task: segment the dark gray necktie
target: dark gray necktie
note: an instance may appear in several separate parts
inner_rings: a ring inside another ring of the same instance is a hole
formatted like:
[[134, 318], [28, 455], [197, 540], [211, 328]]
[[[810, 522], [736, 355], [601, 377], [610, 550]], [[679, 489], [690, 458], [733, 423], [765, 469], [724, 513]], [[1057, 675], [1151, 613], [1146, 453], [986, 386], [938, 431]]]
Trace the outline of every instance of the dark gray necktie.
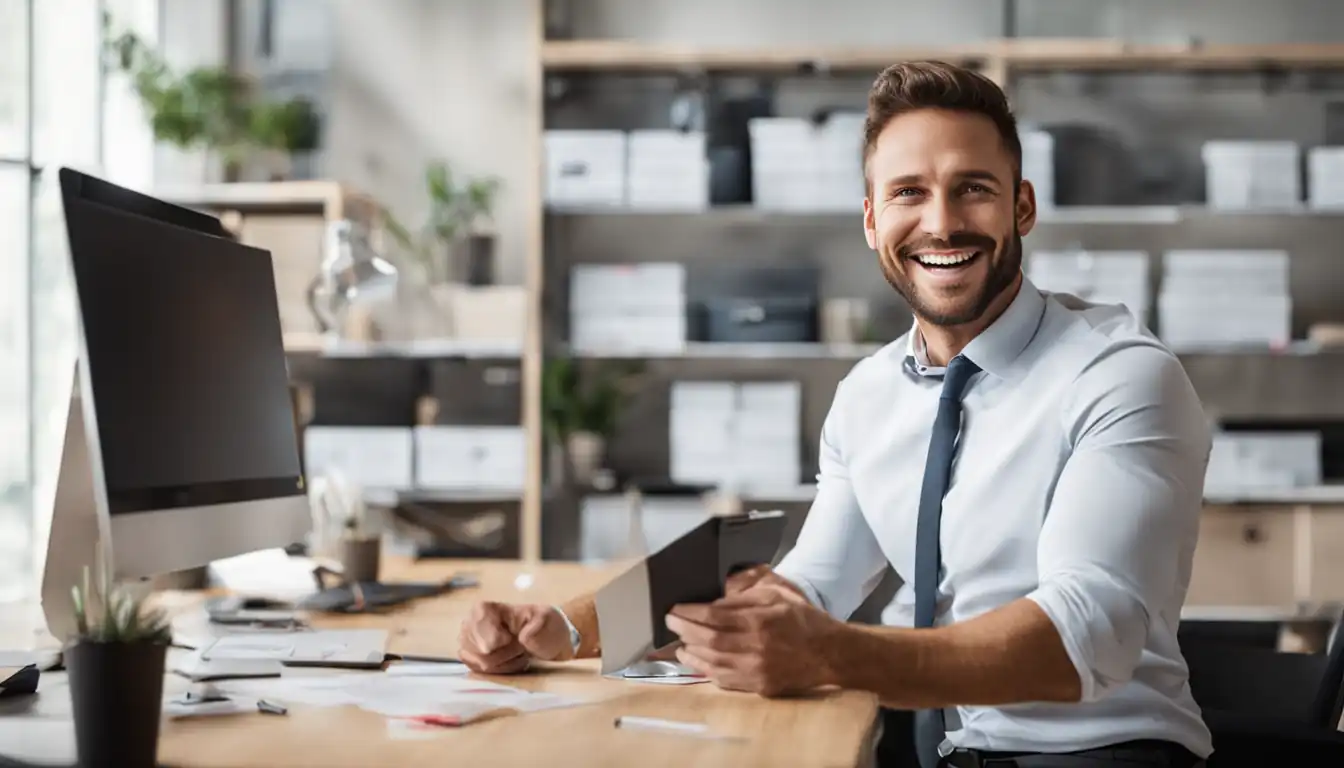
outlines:
[[[928, 452], [919, 504], [914, 577], [915, 601], [915, 628], [933, 627], [935, 615], [940, 566], [940, 521], [943, 499], [950, 483], [951, 469], [961, 423], [963, 394], [971, 377], [981, 369], [968, 358], [957, 356], [947, 365]], [[936, 768], [939, 762], [938, 748], [946, 735], [942, 708], [915, 711], [915, 743], [922, 768]]]

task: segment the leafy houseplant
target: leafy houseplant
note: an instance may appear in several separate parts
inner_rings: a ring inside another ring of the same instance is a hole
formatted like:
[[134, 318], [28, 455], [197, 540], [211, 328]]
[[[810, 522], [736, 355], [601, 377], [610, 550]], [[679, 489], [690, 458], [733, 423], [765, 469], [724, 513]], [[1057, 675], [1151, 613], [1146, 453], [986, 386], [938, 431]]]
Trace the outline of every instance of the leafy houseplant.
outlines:
[[153, 768], [157, 763], [157, 750], [167, 649], [171, 641], [170, 623], [163, 611], [147, 609], [142, 599], [113, 584], [110, 571], [104, 566], [94, 584], [86, 567], [83, 582], [71, 590], [77, 631], [63, 653], [68, 673], [74, 719], [79, 765], [91, 768]]
[[[495, 177], [471, 178], [460, 184], [447, 163], [437, 160], [426, 168], [424, 176], [425, 188], [429, 202], [427, 221], [419, 230], [411, 230], [385, 209], [382, 213], [387, 230], [403, 249], [436, 281], [451, 278], [459, 270], [460, 251], [465, 247], [486, 254], [481, 258], [488, 259], [492, 251], [493, 235], [489, 232], [494, 205], [502, 182]], [[466, 272], [475, 273], [489, 266], [468, 266]], [[474, 283], [490, 282], [489, 278], [467, 280]]]
[[111, 67], [128, 75], [134, 90], [148, 112], [155, 139], [183, 149], [204, 149], [218, 155], [233, 174], [244, 160], [261, 152], [277, 152], [288, 158], [319, 148], [321, 124], [313, 105], [307, 99], [269, 100], [261, 97], [250, 80], [223, 67], [198, 67], [181, 74], [174, 72], [158, 51], [131, 32], [112, 33], [110, 17], [104, 16], [104, 37]]
[[618, 418], [629, 400], [636, 378], [644, 369], [638, 361], [604, 362], [583, 366], [570, 357], [557, 357], [546, 360], [542, 374], [542, 394], [543, 428], [547, 444], [562, 451], [574, 480], [586, 484], [602, 461], [606, 441], [614, 431]]

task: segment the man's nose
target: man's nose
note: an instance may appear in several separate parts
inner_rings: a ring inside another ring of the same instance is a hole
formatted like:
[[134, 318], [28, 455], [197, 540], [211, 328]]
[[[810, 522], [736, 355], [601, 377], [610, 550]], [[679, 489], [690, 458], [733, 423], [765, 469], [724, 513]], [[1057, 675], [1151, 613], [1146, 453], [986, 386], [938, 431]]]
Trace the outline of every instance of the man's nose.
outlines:
[[921, 227], [926, 235], [948, 241], [952, 234], [964, 229], [957, 206], [947, 196], [938, 195], [933, 197], [926, 203], [922, 212]]

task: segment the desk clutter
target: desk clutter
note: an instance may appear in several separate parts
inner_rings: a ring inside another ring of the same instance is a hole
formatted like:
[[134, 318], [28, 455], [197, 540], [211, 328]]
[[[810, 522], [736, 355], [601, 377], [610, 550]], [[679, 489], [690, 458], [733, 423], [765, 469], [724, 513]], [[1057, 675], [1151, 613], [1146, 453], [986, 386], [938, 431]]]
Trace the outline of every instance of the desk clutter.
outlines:
[[[1027, 275], [1040, 289], [1073, 294], [1090, 301], [1123, 304], [1148, 325], [1155, 319], [1157, 334], [1175, 350], [1205, 347], [1283, 347], [1292, 341], [1292, 300], [1289, 285], [1290, 270], [1289, 253], [1279, 250], [1171, 250], [1163, 253], [1156, 300], [1152, 298], [1150, 254], [1139, 251], [1096, 251], [1088, 250], [1032, 252], [1027, 260]], [[1150, 311], [1155, 304], [1155, 318]]]

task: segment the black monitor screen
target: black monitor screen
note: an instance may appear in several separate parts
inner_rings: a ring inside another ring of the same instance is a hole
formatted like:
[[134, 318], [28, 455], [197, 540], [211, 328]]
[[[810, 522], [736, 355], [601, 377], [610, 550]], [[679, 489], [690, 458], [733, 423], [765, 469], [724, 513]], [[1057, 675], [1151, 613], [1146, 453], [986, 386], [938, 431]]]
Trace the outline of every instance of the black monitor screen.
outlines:
[[237, 502], [303, 493], [301, 471], [270, 253], [226, 239], [67, 196], [66, 211], [75, 286], [79, 300], [105, 485], [112, 514]]

